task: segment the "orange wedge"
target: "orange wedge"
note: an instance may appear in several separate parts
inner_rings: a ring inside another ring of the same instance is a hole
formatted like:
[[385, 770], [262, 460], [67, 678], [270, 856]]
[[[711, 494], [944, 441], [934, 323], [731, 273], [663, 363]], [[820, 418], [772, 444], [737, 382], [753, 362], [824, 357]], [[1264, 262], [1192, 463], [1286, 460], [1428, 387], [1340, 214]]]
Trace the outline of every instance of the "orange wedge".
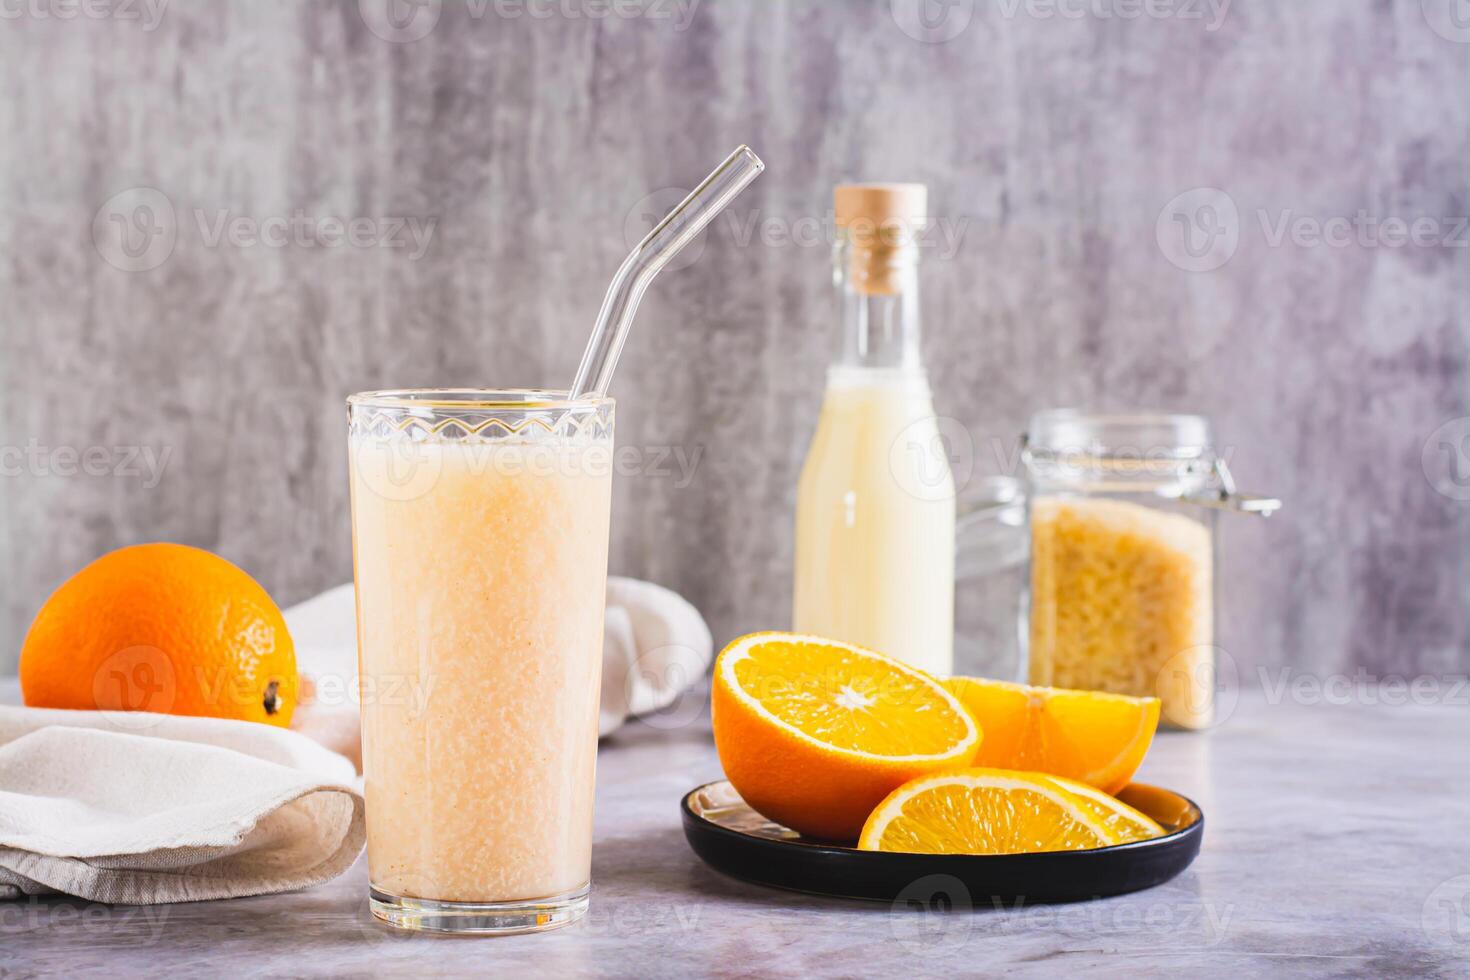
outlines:
[[1043, 774], [988, 768], [974, 768], [922, 777], [900, 787], [875, 808], [861, 832], [858, 847], [863, 850], [953, 854], [1008, 854], [1098, 848], [1123, 842], [1119, 833], [1102, 822], [1087, 805], [1057, 781]]
[[744, 636], [724, 648], [715, 664], [712, 695], [714, 741], [728, 779], [749, 805], [768, 818], [808, 836], [833, 840], [855, 840], [872, 808], [898, 787], [920, 775], [970, 765], [982, 738], [973, 718], [937, 680], [924, 672], [867, 649], [820, 637], [767, 631]]
[[1156, 730], [1160, 711], [1159, 699], [1033, 686], [977, 678], [955, 677], [943, 682], [971, 713], [986, 736], [975, 765], [1048, 773], [1074, 779], [1113, 795], [1127, 785], [1142, 762]]
[[1154, 819], [1116, 798], [1078, 781], [1057, 776], [1045, 776], [1073, 795], [1086, 811], [1119, 837], [1119, 844], [1149, 839], [1163, 835], [1165, 831]]

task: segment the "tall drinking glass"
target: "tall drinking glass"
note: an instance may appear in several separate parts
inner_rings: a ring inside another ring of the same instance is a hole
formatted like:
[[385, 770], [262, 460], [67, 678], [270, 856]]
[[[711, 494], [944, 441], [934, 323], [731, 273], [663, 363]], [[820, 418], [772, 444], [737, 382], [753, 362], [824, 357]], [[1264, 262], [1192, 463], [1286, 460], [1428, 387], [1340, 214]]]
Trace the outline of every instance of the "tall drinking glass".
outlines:
[[563, 392], [529, 390], [406, 390], [357, 394], [348, 399], [352, 517], [372, 912], [395, 926], [432, 931], [497, 933], [547, 929], [577, 921], [587, 909], [611, 486], [614, 401], [603, 396], [568, 400]]

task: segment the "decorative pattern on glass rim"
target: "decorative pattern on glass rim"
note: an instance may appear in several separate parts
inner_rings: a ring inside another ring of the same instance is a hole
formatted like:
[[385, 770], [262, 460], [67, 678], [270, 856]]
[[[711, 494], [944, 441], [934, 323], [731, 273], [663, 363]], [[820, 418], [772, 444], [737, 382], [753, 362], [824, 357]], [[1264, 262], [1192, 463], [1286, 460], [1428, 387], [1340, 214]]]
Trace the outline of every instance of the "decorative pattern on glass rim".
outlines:
[[596, 441], [610, 439], [614, 430], [615, 407], [611, 400], [595, 405], [530, 409], [520, 407], [448, 409], [437, 407], [430, 409], [357, 406], [349, 410], [349, 437], [354, 438], [387, 439], [467, 443], [483, 443], [515, 438], [521, 441], [561, 440]]

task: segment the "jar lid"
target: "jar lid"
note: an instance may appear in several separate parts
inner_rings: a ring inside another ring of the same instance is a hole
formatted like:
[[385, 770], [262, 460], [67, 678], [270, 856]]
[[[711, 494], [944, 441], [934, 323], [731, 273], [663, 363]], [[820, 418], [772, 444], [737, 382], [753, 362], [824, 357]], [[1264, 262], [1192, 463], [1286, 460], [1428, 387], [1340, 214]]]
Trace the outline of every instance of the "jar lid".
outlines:
[[1280, 499], [1238, 492], [1225, 459], [1216, 453], [1210, 423], [1203, 415], [1154, 413], [1103, 414], [1066, 410], [1050, 410], [1033, 415], [1025, 437], [1023, 456], [1032, 485], [1088, 492], [1150, 492], [1211, 508], [1269, 516], [1281, 507]]
[[1189, 460], [1213, 455], [1213, 439], [1209, 420], [1202, 415], [1156, 413], [1102, 414], [1063, 409], [1040, 412], [1032, 417], [1027, 434], [1027, 446], [1032, 452], [1052, 456], [1088, 456], [1106, 459], [1167, 460]]

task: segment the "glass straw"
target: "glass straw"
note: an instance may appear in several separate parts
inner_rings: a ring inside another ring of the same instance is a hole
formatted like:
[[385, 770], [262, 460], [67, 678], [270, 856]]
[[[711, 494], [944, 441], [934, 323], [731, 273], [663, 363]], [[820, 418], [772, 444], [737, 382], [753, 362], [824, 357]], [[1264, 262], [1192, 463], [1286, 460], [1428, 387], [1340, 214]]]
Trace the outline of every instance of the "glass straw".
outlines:
[[747, 145], [737, 148], [647, 235], [627, 256], [608, 287], [594, 328], [569, 392], [570, 399], [605, 394], [642, 295], [653, 278], [691, 241], [764, 169], [764, 164]]

